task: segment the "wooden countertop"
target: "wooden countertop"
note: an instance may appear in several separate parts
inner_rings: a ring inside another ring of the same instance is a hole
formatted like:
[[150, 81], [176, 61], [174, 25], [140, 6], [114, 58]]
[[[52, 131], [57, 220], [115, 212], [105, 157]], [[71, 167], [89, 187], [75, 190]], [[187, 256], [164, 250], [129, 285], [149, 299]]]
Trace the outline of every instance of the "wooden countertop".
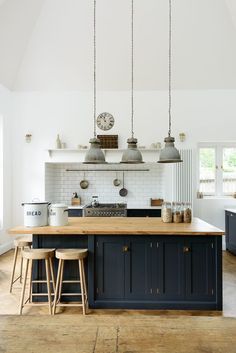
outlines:
[[133, 234], [146, 235], [192, 235], [221, 236], [225, 233], [223, 231], [205, 222], [198, 218], [194, 218], [192, 222], [188, 224], [182, 223], [177, 224], [175, 223], [163, 223], [161, 218], [155, 217], [151, 218], [147, 217], [142, 218], [140, 217], [96, 217], [80, 217], [76, 218], [69, 218], [69, 225], [62, 227], [54, 227], [48, 226], [31, 228], [20, 226], [10, 229], [8, 232], [13, 235], [20, 234], [45, 234], [49, 235], [66, 234], [76, 234], [80, 235], [85, 234], [120, 234], [129, 235]]

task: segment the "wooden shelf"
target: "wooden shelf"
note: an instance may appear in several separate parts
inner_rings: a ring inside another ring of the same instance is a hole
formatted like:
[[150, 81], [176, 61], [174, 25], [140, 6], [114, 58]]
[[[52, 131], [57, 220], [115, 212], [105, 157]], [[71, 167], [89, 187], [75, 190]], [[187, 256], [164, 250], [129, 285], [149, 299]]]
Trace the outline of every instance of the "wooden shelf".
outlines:
[[[53, 153], [86, 153], [87, 150], [88, 152], [88, 148], [80, 149], [69, 149], [65, 148], [67, 149], [49, 149], [47, 150], [50, 157], [51, 157]], [[126, 150], [127, 149], [101, 149], [103, 150], [105, 154], [111, 152], [122, 152]], [[153, 149], [145, 148], [141, 149], [139, 148], [140, 151], [145, 152], [154, 152], [159, 153], [160, 151], [160, 149]]]

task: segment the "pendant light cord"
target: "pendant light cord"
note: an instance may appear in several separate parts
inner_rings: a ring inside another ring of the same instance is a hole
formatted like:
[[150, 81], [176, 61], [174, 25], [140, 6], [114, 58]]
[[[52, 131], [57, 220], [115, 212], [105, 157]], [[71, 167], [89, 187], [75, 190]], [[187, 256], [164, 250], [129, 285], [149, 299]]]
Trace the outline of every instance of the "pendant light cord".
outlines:
[[134, 0], [131, 0], [131, 131], [132, 139], [134, 136]]
[[168, 66], [169, 76], [169, 83], [168, 87], [169, 93], [169, 126], [168, 135], [170, 138], [171, 134], [171, 117], [172, 99], [172, 94], [171, 96], [172, 90], [172, 50], [172, 0], [169, 0], [169, 58], [168, 56], [169, 62]]
[[94, 66], [93, 81], [93, 94], [94, 92], [93, 102], [94, 106], [93, 106], [94, 124], [94, 138], [96, 138], [96, 0], [94, 0], [94, 19], [93, 23], [94, 31], [93, 45], [94, 63], [93, 62]]

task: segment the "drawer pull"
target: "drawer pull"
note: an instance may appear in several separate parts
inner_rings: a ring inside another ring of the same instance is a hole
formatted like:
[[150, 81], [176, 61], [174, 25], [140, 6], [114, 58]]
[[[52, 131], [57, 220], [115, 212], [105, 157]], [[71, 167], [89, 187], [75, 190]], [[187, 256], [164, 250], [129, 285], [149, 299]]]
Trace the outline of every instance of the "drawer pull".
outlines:
[[129, 251], [129, 247], [127, 246], [123, 246], [123, 252], [128, 252]]
[[191, 252], [191, 248], [189, 247], [184, 247], [183, 250], [184, 253], [188, 253]]

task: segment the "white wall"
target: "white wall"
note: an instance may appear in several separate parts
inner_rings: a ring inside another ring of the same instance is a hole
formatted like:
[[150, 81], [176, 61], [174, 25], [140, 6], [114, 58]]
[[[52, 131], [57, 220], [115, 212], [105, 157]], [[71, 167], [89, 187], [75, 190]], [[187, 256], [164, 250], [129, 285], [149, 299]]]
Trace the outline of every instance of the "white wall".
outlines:
[[[13, 224], [22, 223], [22, 212], [20, 204], [24, 200], [30, 200], [34, 197], [44, 198], [44, 163], [52, 161], [45, 150], [54, 146], [57, 132], [71, 149], [79, 144], [87, 144], [92, 134], [92, 95], [87, 92], [73, 92], [61, 93], [42, 93], [38, 92], [24, 93], [14, 93], [15, 128], [13, 130], [13, 158], [14, 168], [13, 191]], [[235, 141], [236, 91], [216, 91], [175, 91], [173, 97], [173, 134], [177, 137], [179, 132], [185, 132], [187, 137], [186, 142], [182, 143], [177, 142], [178, 147], [185, 148], [190, 147], [196, 149], [197, 143], [201, 141]], [[149, 146], [154, 142], [163, 140], [167, 133], [167, 92], [159, 91], [135, 92], [135, 133], [141, 145]], [[109, 133], [119, 134], [119, 147], [125, 147], [130, 127], [130, 92], [104, 92], [98, 94], [98, 112], [108, 111], [115, 115], [115, 126]], [[201, 215], [195, 207], [196, 215], [200, 215], [204, 218], [211, 213], [206, 203], [206, 212], [203, 213], [205, 200], [201, 200]], [[29, 132], [33, 135], [31, 144], [25, 144], [24, 135]], [[225, 201], [220, 201], [218, 205], [222, 213]], [[211, 223], [218, 224], [218, 220], [210, 216]], [[236, 200], [232, 200], [233, 205]]]
[[9, 238], [7, 234], [7, 230], [12, 224], [12, 185], [11, 174], [12, 170], [11, 147], [12, 149], [11, 140], [11, 133], [13, 128], [12, 113], [12, 100], [11, 93], [6, 89], [2, 86], [0, 86], [0, 113], [2, 120], [2, 125], [3, 145], [2, 143], [3, 163], [2, 188], [0, 188], [0, 192], [3, 192], [3, 202], [0, 208], [2, 207], [1, 213], [0, 228], [0, 253], [8, 249], [8, 245], [7, 243], [11, 242], [11, 238]]
[[[0, 82], [15, 90], [79, 90], [90, 89], [92, 85], [92, 54], [93, 0], [6, 0], [0, 3]], [[234, 0], [187, 0], [173, 1], [173, 28], [174, 84], [177, 89], [187, 89], [236, 88], [235, 83], [236, 68], [235, 13]], [[135, 88], [142, 90], [167, 89], [168, 53], [168, 0], [135, 0], [134, 32], [135, 42]], [[130, 88], [130, 0], [98, 0], [97, 5], [97, 50], [98, 86], [104, 90], [124, 90]]]

